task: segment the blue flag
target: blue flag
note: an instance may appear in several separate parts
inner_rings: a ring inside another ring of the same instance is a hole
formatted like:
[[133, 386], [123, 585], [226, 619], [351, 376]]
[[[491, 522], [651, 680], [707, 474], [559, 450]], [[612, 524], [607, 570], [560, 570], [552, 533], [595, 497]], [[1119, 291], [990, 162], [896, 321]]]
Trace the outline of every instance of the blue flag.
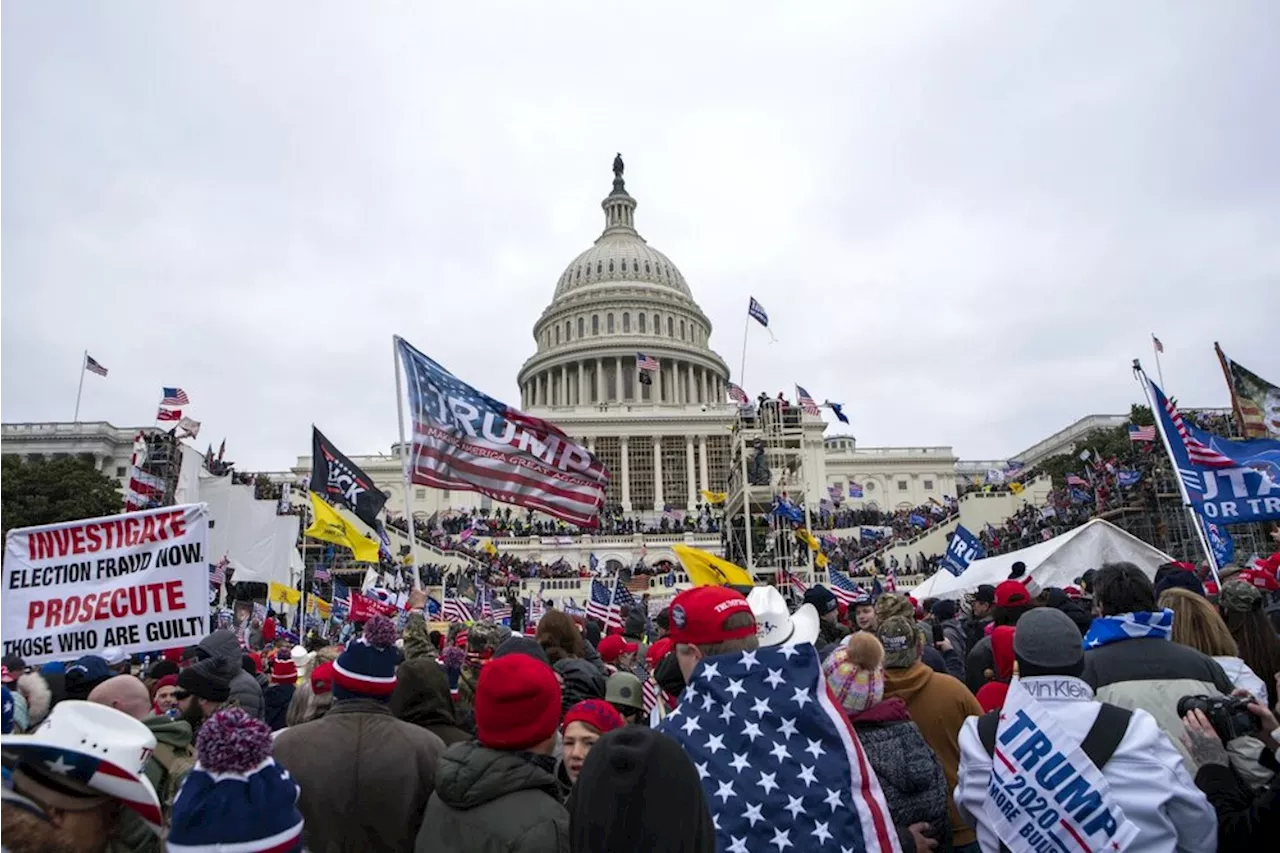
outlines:
[[912, 526], [923, 527], [927, 525], [927, 521], [924, 516], [915, 513], [911, 513], [908, 520]]
[[1122, 470], [1118, 470], [1115, 475], [1118, 486], [1122, 488], [1129, 488], [1137, 484], [1142, 479], [1142, 474], [1136, 471]]
[[802, 523], [804, 518], [802, 509], [789, 500], [785, 500], [780, 497], [774, 498], [773, 514], [780, 516], [796, 523]]
[[943, 558], [943, 567], [955, 576], [960, 576], [973, 560], [982, 559], [985, 555], [985, 550], [976, 536], [961, 525], [956, 527]]
[[597, 556], [592, 552], [589, 556], [589, 567], [592, 572], [594, 572], [597, 570], [599, 563]]
[[815, 647], [808, 644], [761, 649], [705, 658], [692, 673], [676, 708], [657, 728], [680, 743], [698, 771], [716, 829], [718, 851], [776, 850], [900, 851], [884, 794], [846, 717], [831, 698]]
[[1188, 499], [1193, 508], [1207, 519], [1235, 524], [1280, 519], [1280, 441], [1267, 439], [1231, 440], [1204, 432], [1185, 420], [1156, 384], [1148, 378], [1156, 415]]
[[830, 409], [840, 422], [847, 424], [851, 423], [850, 422], [847, 416], [843, 413], [842, 404], [832, 402], [828, 402], [824, 404]]
[[763, 326], [768, 327], [768, 317], [767, 313], [761, 304], [753, 297], [750, 297], [748, 315], [757, 320]]
[[1091, 503], [1093, 499], [1092, 495], [1086, 490], [1074, 487], [1069, 488], [1069, 497], [1071, 502], [1077, 504]]
[[875, 528], [861, 527], [860, 530], [860, 539], [865, 540], [877, 541], [884, 538], [884, 532]]
[[1220, 568], [1234, 561], [1235, 551], [1234, 541], [1224, 525], [1214, 523], [1202, 518], [1207, 537], [1216, 565]]

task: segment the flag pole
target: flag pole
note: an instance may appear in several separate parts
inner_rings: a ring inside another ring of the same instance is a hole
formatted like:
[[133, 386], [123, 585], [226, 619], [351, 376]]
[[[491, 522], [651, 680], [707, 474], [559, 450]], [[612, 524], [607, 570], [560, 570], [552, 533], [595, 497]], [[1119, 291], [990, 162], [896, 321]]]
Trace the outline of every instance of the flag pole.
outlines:
[[741, 362], [739, 377], [739, 384], [742, 386], [744, 394], [747, 393], [745, 379], [745, 365], [751, 317], [749, 312], [744, 322], [744, 333]]
[[404, 504], [413, 561], [412, 580], [414, 590], [421, 590], [419, 551], [416, 533], [415, 520], [412, 512], [410, 496], [411, 485], [404, 425], [404, 399], [402, 393], [401, 360], [399, 356], [399, 335], [393, 335], [393, 358], [395, 366], [395, 375], [399, 436], [399, 450], [402, 469], [402, 483], [404, 495]]
[[1228, 361], [1218, 342], [1214, 341], [1214, 348], [1223, 371], [1231, 399], [1233, 413], [1242, 437], [1248, 439], [1249, 437], [1239, 400]]
[[1151, 333], [1153, 352], [1157, 368], [1159, 383], [1162, 390], [1166, 387], [1163, 377], [1160, 356], [1160, 350], [1162, 346], [1153, 332]]
[[[72, 423], [79, 424], [79, 399], [84, 391], [84, 365], [88, 364], [88, 350], [84, 350], [83, 356], [81, 354], [81, 383], [76, 390], [76, 416], [72, 419]], [[744, 347], [744, 355], [746, 351]]]
[[[1221, 584], [1213, 551], [1209, 544], [1205, 530], [1193, 508], [1185, 485], [1180, 474], [1164, 424], [1151, 389], [1151, 383], [1142, 368], [1139, 361], [1135, 358], [1133, 368], [1135, 379], [1140, 381], [1152, 412], [1155, 424], [1166, 450], [1174, 478], [1177, 483], [1191, 526], [1195, 530], [1216, 583]], [[1152, 482], [1153, 489], [1158, 487]]]

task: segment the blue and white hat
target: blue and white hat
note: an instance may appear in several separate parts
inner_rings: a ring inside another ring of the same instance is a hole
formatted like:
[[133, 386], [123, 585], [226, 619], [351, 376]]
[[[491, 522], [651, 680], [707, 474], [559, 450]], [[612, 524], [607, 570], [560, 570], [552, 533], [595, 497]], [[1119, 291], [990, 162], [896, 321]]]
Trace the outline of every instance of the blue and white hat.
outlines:
[[292, 853], [303, 850], [303, 818], [297, 806], [299, 788], [286, 769], [273, 761], [271, 729], [239, 707], [222, 708], [202, 724], [197, 740], [197, 762], [184, 781], [172, 809], [167, 845], [169, 853], [212, 853], [216, 851], [235, 851], [239, 853]]
[[388, 701], [396, 683], [396, 670], [399, 660], [399, 653], [395, 646], [398, 634], [394, 624], [384, 616], [374, 616], [366, 622], [361, 637], [352, 641], [334, 663], [334, 695], [336, 699], [367, 698]]

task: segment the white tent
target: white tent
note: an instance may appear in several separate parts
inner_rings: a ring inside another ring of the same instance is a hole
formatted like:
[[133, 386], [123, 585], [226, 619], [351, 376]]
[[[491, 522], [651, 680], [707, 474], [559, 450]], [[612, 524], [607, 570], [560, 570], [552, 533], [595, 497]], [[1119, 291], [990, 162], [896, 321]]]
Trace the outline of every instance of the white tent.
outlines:
[[956, 598], [973, 591], [981, 584], [995, 585], [1008, 578], [1013, 563], [1020, 561], [1026, 564], [1028, 574], [1043, 588], [1068, 586], [1087, 570], [1109, 562], [1126, 561], [1138, 566], [1153, 579], [1159, 565], [1172, 561], [1172, 557], [1102, 519], [1094, 519], [1088, 523], [1038, 544], [1009, 553], [973, 561], [958, 578], [941, 569], [910, 593], [918, 600], [929, 598]]

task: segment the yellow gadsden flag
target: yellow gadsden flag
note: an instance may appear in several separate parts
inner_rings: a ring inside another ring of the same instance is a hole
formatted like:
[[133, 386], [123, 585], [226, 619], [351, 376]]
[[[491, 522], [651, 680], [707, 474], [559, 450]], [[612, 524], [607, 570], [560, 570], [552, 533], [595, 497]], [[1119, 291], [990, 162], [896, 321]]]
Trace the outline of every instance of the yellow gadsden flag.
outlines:
[[1015, 481], [1008, 483], [1011, 493], [1016, 496], [1021, 494], [1024, 490], [1024, 484]]
[[313, 524], [304, 531], [305, 536], [345, 546], [351, 549], [357, 561], [377, 563], [379, 556], [378, 543], [362, 535], [356, 527], [341, 516], [328, 504], [312, 492], [310, 496], [315, 519]]
[[299, 590], [291, 588], [276, 582], [270, 582], [268, 592], [268, 600], [272, 602], [284, 604], [288, 606], [295, 606], [299, 604], [301, 599], [301, 594]]
[[680, 544], [671, 546], [688, 574], [691, 582], [696, 586], [723, 585], [738, 585], [753, 586], [754, 582], [750, 574], [739, 566], [705, 551]]
[[700, 494], [708, 504], [713, 505], [723, 504], [727, 499], [727, 492], [716, 492], [703, 489]]

